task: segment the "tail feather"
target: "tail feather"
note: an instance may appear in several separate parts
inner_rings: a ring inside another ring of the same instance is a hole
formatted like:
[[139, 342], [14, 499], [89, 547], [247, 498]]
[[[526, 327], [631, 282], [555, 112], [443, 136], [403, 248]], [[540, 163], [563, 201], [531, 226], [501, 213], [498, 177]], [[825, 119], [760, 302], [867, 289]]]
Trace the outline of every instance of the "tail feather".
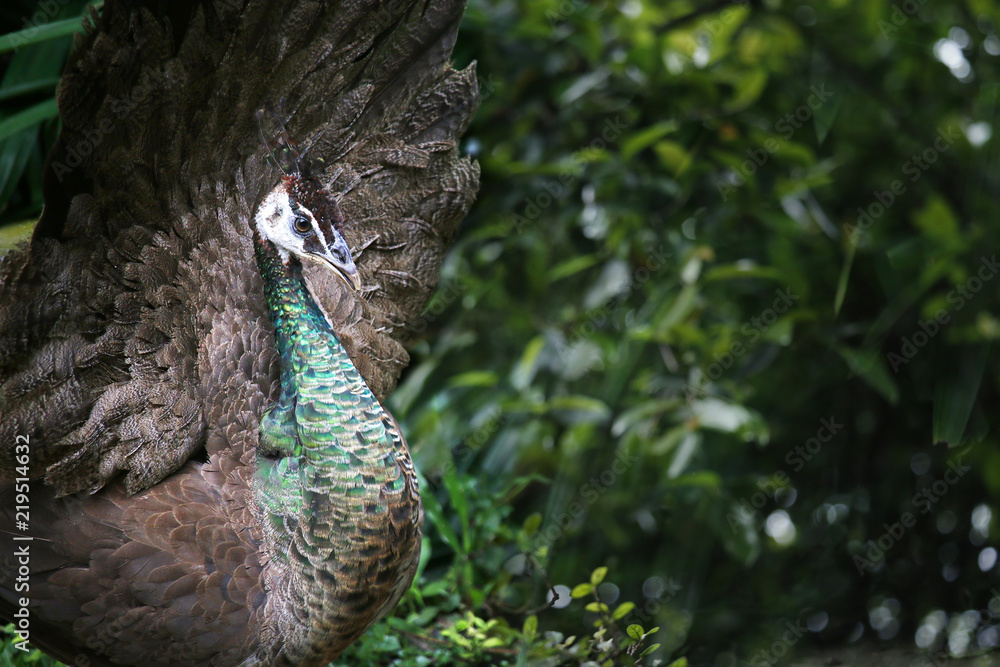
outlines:
[[[63, 493], [97, 489], [122, 472], [132, 494], [171, 474], [200, 448], [255, 447], [253, 436], [234, 444], [225, 437], [235, 419], [260, 410], [258, 395], [270, 396], [277, 379], [268, 320], [248, 238], [252, 211], [281, 173], [267, 161], [255, 114], [260, 107], [280, 108], [289, 135], [317, 166], [317, 176], [346, 213], [344, 235], [356, 253], [365, 289], [360, 297], [309, 268], [308, 277], [360, 371], [380, 399], [391, 391], [408, 359], [404, 347], [436, 285], [442, 256], [475, 195], [479, 168], [456, 149], [479, 100], [474, 70], [455, 71], [447, 65], [464, 3], [409, 0], [263, 3], [228, 0], [165, 3], [108, 1], [79, 42], [57, 93], [63, 129], [44, 171], [45, 209], [29, 246], [0, 262], [0, 442], [26, 431], [44, 436], [33, 455], [33, 474], [44, 474]], [[236, 323], [249, 329], [239, 339], [252, 347], [233, 353], [231, 331]], [[11, 476], [14, 458], [7, 450], [0, 454], [0, 471]], [[253, 381], [252, 392], [236, 385]]]

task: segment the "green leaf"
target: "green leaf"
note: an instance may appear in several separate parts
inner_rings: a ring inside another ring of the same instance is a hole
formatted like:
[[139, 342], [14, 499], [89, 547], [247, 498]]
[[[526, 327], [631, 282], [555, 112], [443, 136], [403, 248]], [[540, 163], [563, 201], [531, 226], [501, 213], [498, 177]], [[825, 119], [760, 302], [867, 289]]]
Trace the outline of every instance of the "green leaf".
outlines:
[[431, 358], [419, 364], [410, 370], [406, 378], [393, 393], [391, 397], [393, 413], [398, 417], [407, 413], [410, 407], [422, 391], [425, 383], [432, 373], [438, 366], [438, 359]]
[[587, 596], [593, 592], [593, 586], [588, 583], [581, 583], [574, 587], [571, 592], [571, 597], [575, 599]]
[[15, 135], [0, 141], [0, 202], [8, 202], [22, 175], [35, 148], [38, 134], [37, 128], [29, 128]]
[[[68, 19], [53, 21], [32, 26], [20, 31], [0, 36], [0, 53], [11, 51], [35, 44], [83, 31], [83, 16]], [[103, 5], [103, 1], [94, 3], [94, 7], [99, 8]]]
[[51, 91], [52, 96], [60, 80], [58, 77], [48, 77], [14, 85], [6, 86], [0, 89], [0, 101], [23, 95], [27, 95], [44, 91]]
[[695, 304], [695, 299], [699, 291], [697, 285], [686, 285], [675, 299], [667, 312], [656, 324], [657, 331], [662, 336], [666, 334], [670, 329], [682, 321], [689, 315]]
[[945, 442], [952, 446], [960, 444], [977, 397], [987, 363], [990, 346], [988, 342], [983, 344], [962, 346], [957, 348], [949, 347], [941, 354], [935, 368], [933, 416], [933, 439], [934, 443]]
[[752, 413], [745, 407], [713, 398], [707, 398], [695, 402], [691, 407], [692, 414], [699, 420], [699, 426], [728, 433], [734, 433], [754, 419]]
[[666, 120], [655, 123], [629, 135], [622, 141], [621, 150], [622, 159], [626, 161], [632, 158], [635, 154], [653, 144], [664, 136], [677, 130], [678, 126], [676, 120]]
[[422, 628], [432, 621], [440, 611], [438, 607], [431, 605], [421, 610], [419, 614], [415, 615], [411, 618], [407, 619], [391, 616], [386, 619], [387, 624], [391, 627], [406, 632], [420, 633]]
[[525, 619], [523, 626], [522, 633], [524, 636], [526, 643], [530, 643], [533, 640], [537, 633], [538, 623], [537, 615], [532, 614]]
[[462, 536], [463, 554], [468, 554], [472, 548], [472, 532], [469, 519], [468, 502], [465, 492], [454, 470], [450, 468], [443, 477], [443, 482], [448, 494], [451, 505], [457, 513], [460, 519], [462, 526]]
[[414, 579], [411, 585], [411, 589], [418, 589], [418, 583], [430, 559], [432, 549], [430, 541], [425, 535], [421, 541], [421, 548], [420, 555], [418, 559], [418, 565]]
[[937, 244], [937, 249], [961, 247], [965, 245], [959, 226], [958, 220], [945, 199], [935, 192], [928, 199], [924, 207], [917, 212], [913, 219], [916, 225], [924, 231], [925, 235]]
[[440, 579], [429, 584], [422, 589], [422, 594], [426, 597], [433, 597], [447, 592], [451, 587], [451, 583], [444, 579]]
[[840, 106], [844, 96], [843, 94], [833, 94], [831, 98], [820, 104], [814, 113], [814, 122], [816, 135], [818, 144], [822, 144], [827, 136], [839, 113]]
[[691, 405], [691, 411], [701, 427], [727, 433], [733, 433], [741, 436], [744, 441], [755, 441], [761, 444], [766, 444], [770, 437], [770, 431], [766, 422], [760, 414], [743, 406], [712, 398], [706, 398], [695, 402]]
[[629, 613], [635, 608], [635, 604], [632, 602], [624, 602], [618, 606], [615, 610], [612, 615], [612, 620], [619, 620], [625, 616]]
[[675, 175], [681, 175], [690, 165], [692, 161], [692, 156], [682, 144], [672, 141], [665, 140], [657, 143], [655, 149], [661, 163]]
[[647, 451], [650, 455], [661, 456], [669, 453], [675, 449], [691, 431], [691, 425], [684, 423], [670, 429], [663, 435], [657, 438], [647, 446]]
[[718, 492], [722, 487], [722, 479], [718, 473], [710, 470], [700, 470], [695, 472], [681, 475], [669, 481], [672, 487], [689, 487], [700, 488], [712, 492]]
[[650, 654], [654, 652], [660, 648], [661, 644], [657, 643], [652, 645], [647, 648], [640, 654], [640, 658]]
[[578, 77], [574, 83], [561, 94], [559, 102], [563, 106], [567, 106], [571, 105], [588, 92], [595, 87], [603, 83], [610, 76], [610, 71], [605, 68], [600, 68], [582, 75]]
[[889, 374], [885, 362], [878, 349], [873, 347], [868, 349], [860, 350], [843, 345], [834, 345], [836, 350], [846, 362], [852, 373], [862, 377], [892, 405], [897, 405], [899, 398], [899, 390]]
[[857, 247], [857, 238], [848, 241], [848, 246], [846, 255], [844, 259], [838, 281], [838, 284], [834, 302], [834, 315], [838, 316], [844, 300]]
[[691, 458], [702, 442], [702, 438], [700, 433], [692, 432], [687, 432], [683, 437], [666, 474], [669, 479], [675, 478], [686, 469]]
[[538, 511], [528, 516], [525, 520], [522, 529], [526, 536], [533, 536], [538, 530], [542, 522], [542, 515]]
[[603, 566], [595, 569], [592, 573], [590, 578], [590, 582], [592, 586], [597, 587], [604, 579], [606, 575], [608, 568]]
[[449, 379], [448, 386], [453, 387], [492, 387], [496, 385], [498, 381], [498, 377], [495, 371], [472, 371], [459, 374]]
[[679, 398], [647, 400], [641, 404], [622, 413], [615, 419], [611, 429], [612, 436], [619, 437], [632, 428], [647, 421], [651, 417], [659, 416], [683, 405], [683, 400]]
[[48, 99], [0, 121], [0, 139], [4, 139], [24, 130], [39, 124], [44, 121], [58, 116], [57, 104], [55, 99]]
[[641, 640], [644, 634], [642, 626], [637, 624], [632, 624], [627, 627], [626, 632], [629, 637], [636, 641]]
[[595, 265], [600, 261], [600, 257], [594, 254], [574, 257], [559, 264], [552, 268], [549, 272], [549, 281], [554, 282], [573, 275]]
[[544, 337], [539, 335], [534, 337], [527, 345], [518, 363], [512, 372], [510, 380], [515, 389], [522, 391], [528, 388], [534, 378], [538, 366], [539, 356], [544, 347], [545, 341]]
[[[468, 593], [471, 604], [473, 608], [479, 608], [483, 603], [487, 595], [487, 591], [473, 587]], [[463, 576], [466, 576], [467, 582], [472, 580], [470, 567], [466, 567]], [[470, 565], [469, 561], [466, 561], [466, 565]]]
[[548, 402], [547, 406], [550, 411], [564, 411], [573, 413], [571, 421], [576, 423], [591, 422], [602, 422], [608, 419], [611, 412], [609, 407], [601, 400], [587, 396], [575, 395], [563, 395], [554, 397]]
[[502, 503], [509, 503], [523, 491], [526, 487], [532, 483], [539, 483], [548, 484], [551, 480], [537, 473], [519, 476], [507, 482], [498, 495]]
[[781, 271], [773, 267], [763, 266], [748, 262], [742, 262], [735, 264], [726, 264], [712, 267], [703, 273], [702, 281], [733, 280], [745, 280], [749, 278], [758, 278], [772, 280], [778, 283], [786, 282], [787, 278]]
[[607, 613], [609, 610], [608, 606], [604, 603], [595, 601], [589, 603], [585, 606], [585, 610], [597, 613]]
[[734, 95], [725, 105], [726, 112], [730, 113], [744, 109], [758, 99], [763, 91], [768, 81], [768, 71], [764, 68], [758, 68], [742, 73], [736, 81]]
[[716, 505], [711, 512], [707, 515], [709, 527], [728, 553], [747, 567], [756, 561], [761, 552], [760, 538], [757, 529], [757, 522], [752, 515], [747, 515], [741, 506], [737, 503], [719, 497], [714, 501]]
[[444, 516], [441, 507], [433, 493], [421, 494], [421, 499], [425, 514], [425, 516], [437, 530], [445, 544], [451, 548], [457, 554], [464, 554], [461, 543], [449, 522]]

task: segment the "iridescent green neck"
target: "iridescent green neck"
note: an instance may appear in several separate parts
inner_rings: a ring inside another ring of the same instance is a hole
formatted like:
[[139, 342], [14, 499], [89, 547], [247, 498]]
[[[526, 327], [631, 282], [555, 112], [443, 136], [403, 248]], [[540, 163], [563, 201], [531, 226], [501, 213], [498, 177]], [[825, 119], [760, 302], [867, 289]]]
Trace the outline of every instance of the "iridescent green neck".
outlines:
[[399, 436], [389, 425], [391, 421], [364, 381], [307, 288], [299, 261], [292, 257], [285, 262], [271, 242], [255, 236], [255, 250], [271, 318], [275, 327], [276, 343], [281, 362], [281, 393], [278, 401], [261, 422], [261, 450], [281, 454], [277, 458], [268, 480], [271, 504], [267, 509], [281, 516], [300, 510], [302, 482], [309, 488], [311, 480], [300, 479], [306, 471], [299, 468], [309, 463], [312, 475], [324, 478], [323, 486], [341, 487], [350, 495], [361, 495], [359, 491], [368, 489], [361, 483], [373, 474], [393, 469]]
[[262, 417], [254, 489], [268, 548], [272, 590], [282, 590], [288, 613], [278, 615], [287, 644], [305, 652], [289, 654], [273, 664], [323, 664], [393, 606], [409, 585], [419, 552], [419, 504], [416, 481], [406, 446], [394, 422], [369, 389], [308, 290], [297, 258], [284, 261], [271, 243], [255, 234], [255, 251], [276, 336], [281, 366], [281, 393], [278, 402]]
[[[270, 317], [275, 327], [278, 352], [283, 357], [294, 343], [310, 331], [327, 333], [337, 339], [318, 306], [307, 290], [299, 261], [291, 258], [286, 264], [272, 242], [263, 239], [254, 231], [254, 246], [256, 259], [264, 284], [264, 290]], [[285, 386], [286, 372], [292, 371], [290, 366], [282, 363], [282, 385]]]

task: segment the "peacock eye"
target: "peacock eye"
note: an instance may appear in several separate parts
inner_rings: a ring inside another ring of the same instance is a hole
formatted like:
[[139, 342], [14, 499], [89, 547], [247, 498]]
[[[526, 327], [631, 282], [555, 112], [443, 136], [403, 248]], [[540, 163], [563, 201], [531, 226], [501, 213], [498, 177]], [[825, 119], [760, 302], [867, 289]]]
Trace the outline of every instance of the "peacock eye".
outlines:
[[293, 223], [295, 231], [301, 234], [305, 234], [311, 231], [312, 227], [309, 220], [303, 216], [295, 216]]

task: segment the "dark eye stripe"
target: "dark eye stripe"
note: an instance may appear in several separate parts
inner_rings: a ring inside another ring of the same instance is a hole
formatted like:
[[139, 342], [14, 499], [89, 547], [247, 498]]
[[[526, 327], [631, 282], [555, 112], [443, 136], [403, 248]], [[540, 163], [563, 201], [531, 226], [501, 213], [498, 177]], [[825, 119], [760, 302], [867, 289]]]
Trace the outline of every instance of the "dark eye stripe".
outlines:
[[324, 241], [327, 247], [331, 247], [334, 243], [337, 237], [337, 234], [331, 225], [325, 221], [320, 220], [318, 226], [324, 238]]
[[303, 240], [303, 250], [310, 253], [323, 254], [325, 249], [315, 235], [311, 235]]

